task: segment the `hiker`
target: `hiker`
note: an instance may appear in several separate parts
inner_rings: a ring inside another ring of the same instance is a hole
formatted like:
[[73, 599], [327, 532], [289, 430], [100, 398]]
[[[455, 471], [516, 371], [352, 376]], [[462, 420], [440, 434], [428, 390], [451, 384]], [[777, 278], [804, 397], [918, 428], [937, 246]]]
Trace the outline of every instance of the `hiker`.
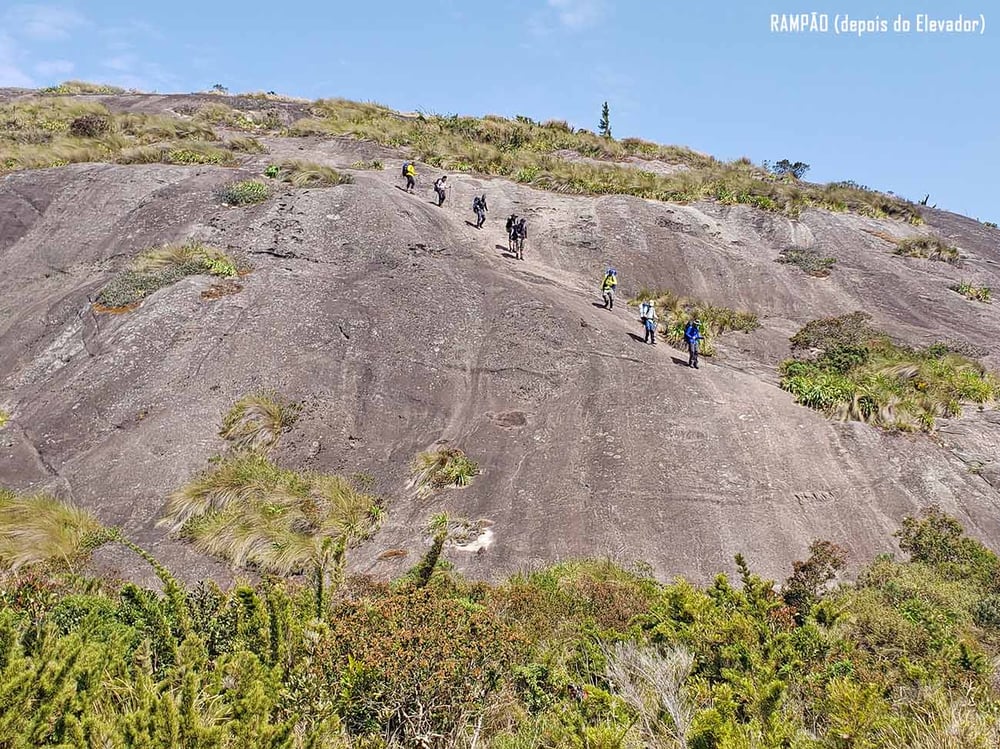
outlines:
[[485, 222], [485, 215], [488, 210], [485, 193], [481, 196], [476, 196], [473, 201], [472, 208], [477, 217], [476, 228], [480, 230]]
[[508, 236], [508, 245], [509, 251], [513, 254], [515, 254], [515, 241], [516, 237], [515, 228], [518, 222], [518, 216], [515, 214], [511, 214], [508, 218], [505, 225]]
[[646, 300], [640, 304], [639, 310], [640, 314], [640, 319], [644, 327], [644, 342], [652, 345], [656, 345], [655, 336], [658, 319], [654, 300]]
[[406, 179], [406, 185], [405, 190], [409, 193], [413, 193], [415, 185], [415, 180], [416, 176], [415, 165], [411, 162], [404, 162], [402, 169], [402, 174]]
[[526, 219], [522, 217], [518, 221], [514, 226], [516, 255], [518, 259], [523, 260], [524, 243], [527, 236]]
[[446, 195], [446, 191], [449, 187], [446, 182], [448, 176], [444, 175], [434, 182], [434, 189], [438, 198], [437, 206], [442, 206], [445, 200]]
[[607, 309], [613, 309], [614, 298], [614, 294], [617, 283], [617, 271], [613, 268], [609, 268], [606, 273], [600, 287], [604, 301], [604, 307]]
[[684, 337], [688, 345], [689, 355], [688, 367], [698, 368], [698, 357], [699, 343], [703, 338], [700, 332], [701, 321], [698, 319], [692, 319], [687, 324], [684, 331]]

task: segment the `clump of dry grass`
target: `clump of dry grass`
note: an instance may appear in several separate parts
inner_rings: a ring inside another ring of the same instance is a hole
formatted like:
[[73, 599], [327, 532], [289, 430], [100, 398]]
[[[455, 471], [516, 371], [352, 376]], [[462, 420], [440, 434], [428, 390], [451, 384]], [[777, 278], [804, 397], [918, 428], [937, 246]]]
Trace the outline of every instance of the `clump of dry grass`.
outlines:
[[281, 434], [289, 430], [297, 419], [302, 405], [285, 401], [272, 392], [259, 392], [239, 398], [224, 416], [220, 435], [229, 442], [233, 450], [266, 450], [272, 448], [278, 441]]
[[459, 447], [443, 447], [438, 449], [419, 453], [410, 465], [412, 474], [410, 486], [415, 488], [418, 496], [425, 497], [437, 490], [451, 486], [466, 487], [479, 472], [478, 464], [467, 457]]
[[921, 258], [953, 264], [957, 264], [962, 258], [957, 247], [950, 245], [939, 237], [932, 235], [925, 235], [897, 240], [894, 254], [909, 257]]
[[268, 168], [267, 174], [280, 181], [288, 183], [296, 187], [324, 187], [352, 183], [353, 179], [350, 175], [342, 174], [331, 167], [307, 161], [294, 160], [281, 162]]
[[0, 565], [15, 570], [23, 566], [57, 560], [69, 565], [88, 550], [88, 542], [104, 528], [90, 512], [63, 502], [47, 494], [21, 496], [0, 487]]

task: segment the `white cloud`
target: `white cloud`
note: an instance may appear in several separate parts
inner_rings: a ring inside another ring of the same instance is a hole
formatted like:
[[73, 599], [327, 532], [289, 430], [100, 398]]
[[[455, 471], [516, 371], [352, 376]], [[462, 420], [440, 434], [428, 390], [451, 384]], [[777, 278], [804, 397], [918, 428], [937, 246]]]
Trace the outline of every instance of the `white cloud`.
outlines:
[[86, 19], [76, 11], [65, 6], [36, 4], [12, 6], [4, 16], [5, 24], [12, 35], [42, 41], [55, 41], [67, 39], [74, 30], [87, 25]]
[[601, 19], [604, 10], [602, 0], [547, 0], [547, 4], [555, 13], [560, 24], [567, 29], [576, 31], [593, 25]]
[[5, 34], [0, 33], [0, 86], [9, 87], [34, 87], [35, 83], [32, 79], [20, 66], [18, 60], [20, 56], [18, 48], [12, 39]]
[[34, 71], [39, 75], [45, 77], [52, 77], [63, 76], [71, 74], [75, 67], [74, 63], [66, 60], [60, 60], [44, 60], [39, 62], [34, 65]]

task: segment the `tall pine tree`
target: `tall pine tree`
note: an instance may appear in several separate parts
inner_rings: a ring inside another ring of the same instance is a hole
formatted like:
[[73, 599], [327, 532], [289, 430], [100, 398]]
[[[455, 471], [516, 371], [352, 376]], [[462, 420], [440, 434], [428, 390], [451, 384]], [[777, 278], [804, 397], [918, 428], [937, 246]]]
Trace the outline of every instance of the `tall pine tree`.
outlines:
[[610, 138], [612, 136], [609, 117], [609, 107], [606, 100], [603, 104], [601, 118], [599, 125], [599, 132], [603, 137]]

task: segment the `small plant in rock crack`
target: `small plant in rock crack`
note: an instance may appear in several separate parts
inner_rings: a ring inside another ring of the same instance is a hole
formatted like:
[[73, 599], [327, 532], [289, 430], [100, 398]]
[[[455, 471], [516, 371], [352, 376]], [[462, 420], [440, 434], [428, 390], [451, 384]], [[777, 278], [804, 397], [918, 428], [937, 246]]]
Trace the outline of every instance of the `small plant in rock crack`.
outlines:
[[296, 421], [301, 410], [301, 404], [285, 401], [275, 393], [262, 391], [248, 395], [236, 401], [223, 417], [220, 435], [229, 442], [234, 450], [268, 450], [276, 444], [281, 434], [289, 430]]
[[10, 415], [7, 411], [0, 407], [0, 429], [4, 428], [10, 420]]
[[418, 496], [425, 497], [440, 489], [451, 486], [466, 487], [479, 472], [478, 464], [467, 457], [460, 448], [450, 447], [442, 447], [438, 449], [419, 453], [411, 464], [412, 477], [409, 486], [415, 487]]
[[256, 180], [244, 180], [231, 183], [223, 188], [220, 193], [223, 202], [228, 205], [237, 206], [256, 204], [263, 202], [268, 199], [270, 193], [267, 185]]
[[818, 251], [811, 249], [789, 248], [781, 251], [776, 261], [779, 263], [795, 265], [811, 276], [819, 278], [828, 276], [832, 267], [836, 261], [836, 258], [823, 257]]
[[968, 299], [978, 301], [985, 303], [991, 303], [991, 288], [987, 286], [979, 286], [967, 281], [963, 281], [960, 283], [952, 285], [948, 288], [963, 295]]
[[953, 264], [959, 264], [961, 257], [958, 248], [949, 244], [939, 237], [931, 235], [925, 235], [897, 240], [894, 254], [907, 257], [921, 258]]
[[150, 294], [187, 276], [203, 274], [225, 277], [236, 277], [244, 267], [239, 262], [220, 250], [197, 242], [184, 243], [148, 249], [135, 258], [99, 292], [96, 303], [104, 311], [116, 311], [136, 305]]

